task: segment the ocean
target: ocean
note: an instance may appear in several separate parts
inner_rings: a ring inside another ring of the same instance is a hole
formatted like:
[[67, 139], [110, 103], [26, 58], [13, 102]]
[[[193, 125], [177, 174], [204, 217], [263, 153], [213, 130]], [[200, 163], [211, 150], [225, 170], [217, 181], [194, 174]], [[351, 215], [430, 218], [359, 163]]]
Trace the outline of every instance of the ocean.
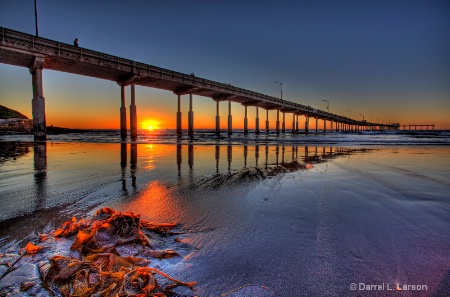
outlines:
[[[298, 145], [305, 144], [360, 145], [440, 145], [438, 144], [446, 145], [450, 144], [450, 130], [443, 130], [429, 131], [425, 130], [407, 131], [395, 131], [391, 130], [383, 131], [368, 131], [341, 133], [333, 132], [324, 133], [320, 129], [318, 134], [312, 133], [306, 135], [303, 133], [281, 133], [277, 135], [276, 131], [262, 132], [258, 135], [251, 131], [247, 135], [243, 133], [243, 130], [233, 130], [233, 134], [228, 136], [224, 129], [218, 137], [213, 130], [196, 130], [194, 137], [189, 137], [186, 130], [183, 131], [183, 137], [178, 137], [174, 129], [167, 129], [165, 130], [139, 130], [138, 138], [134, 143], [159, 143], [163, 144], [182, 143], [213, 144], [236, 144], [234, 145], [253, 143], [282, 144], [294, 144]], [[106, 143], [118, 143], [123, 142], [120, 137], [120, 130], [90, 130], [90, 132], [53, 134], [48, 135], [48, 141], [61, 142], [83, 142]], [[0, 135], [0, 141], [33, 141], [33, 135]]]

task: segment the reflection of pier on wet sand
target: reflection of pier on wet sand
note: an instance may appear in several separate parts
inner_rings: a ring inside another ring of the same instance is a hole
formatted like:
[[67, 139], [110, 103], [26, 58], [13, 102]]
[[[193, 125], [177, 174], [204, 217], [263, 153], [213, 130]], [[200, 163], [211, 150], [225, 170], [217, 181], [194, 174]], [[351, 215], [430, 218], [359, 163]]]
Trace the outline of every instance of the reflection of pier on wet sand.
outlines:
[[[293, 172], [301, 170], [309, 170], [313, 168], [315, 164], [323, 163], [333, 159], [349, 155], [356, 152], [367, 151], [367, 149], [324, 147], [269, 145], [258, 145], [251, 146], [246, 145], [240, 146], [236, 146], [228, 145], [224, 146], [216, 145], [214, 149], [215, 165], [215, 173], [211, 176], [202, 176], [194, 179], [189, 178], [192, 187], [209, 184], [213, 186], [219, 186], [223, 183], [234, 183], [255, 180], [259, 180], [282, 173]], [[195, 171], [194, 160], [195, 145], [185, 145], [177, 144], [176, 159], [178, 171], [178, 176], [181, 180], [182, 175], [183, 161], [183, 151], [187, 149], [188, 153], [188, 158], [189, 176]], [[253, 150], [254, 152], [253, 162], [249, 163], [249, 153]], [[226, 157], [226, 163], [221, 167], [221, 155]], [[240, 158], [235, 155], [238, 153], [242, 154]], [[260, 152], [264, 152], [262, 158]], [[233, 154], [235, 157], [233, 162]]]
[[[201, 184], [206, 185], [207, 182], [213, 182], [215, 186], [219, 186], [223, 183], [234, 183], [255, 180], [261, 180], [282, 173], [293, 172], [301, 170], [310, 170], [317, 164], [324, 163], [336, 158], [347, 156], [354, 153], [368, 151], [368, 149], [352, 148], [313, 146], [297, 146], [273, 145], [242, 145], [237, 146], [229, 145], [214, 145], [214, 156], [215, 162], [210, 162], [209, 166], [215, 165], [215, 169], [211, 170], [212, 176], [196, 176], [194, 179], [195, 167], [195, 152], [197, 148], [205, 147], [209, 148], [211, 146], [176, 144], [176, 154], [175, 158], [177, 166], [177, 176], [180, 181], [183, 177], [183, 167], [187, 166], [189, 178], [188, 179], [191, 186], [195, 187]], [[120, 150], [121, 180], [123, 193], [125, 196], [129, 194], [129, 190], [127, 186], [127, 167], [128, 145], [131, 149], [130, 154], [130, 168], [131, 186], [134, 193], [137, 191], [136, 179], [138, 164], [138, 144], [120, 143]], [[183, 155], [187, 156], [187, 162], [183, 165]]]

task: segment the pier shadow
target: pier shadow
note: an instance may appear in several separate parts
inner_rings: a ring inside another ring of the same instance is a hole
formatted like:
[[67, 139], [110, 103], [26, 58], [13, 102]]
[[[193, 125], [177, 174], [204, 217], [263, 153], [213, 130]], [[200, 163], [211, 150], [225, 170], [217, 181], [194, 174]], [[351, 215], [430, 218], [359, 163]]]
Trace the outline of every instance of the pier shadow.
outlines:
[[34, 184], [35, 190], [34, 188], [36, 199], [36, 209], [41, 209], [44, 205], [46, 199], [47, 193], [47, 142], [34, 142]]
[[[128, 157], [128, 143], [120, 143], [120, 159], [121, 175], [120, 179], [122, 184], [122, 191], [123, 196], [129, 196], [130, 192], [127, 186], [128, 176], [127, 177]], [[131, 187], [132, 193], [136, 193], [137, 189], [137, 177], [136, 177], [138, 169], [138, 144], [134, 143], [129, 144], [130, 148], [130, 169]]]
[[[179, 182], [188, 183], [189, 188], [217, 188], [223, 185], [242, 183], [270, 178], [282, 173], [286, 173], [304, 170], [309, 170], [320, 164], [342, 157], [357, 153], [371, 151], [367, 149], [313, 146], [279, 145], [264, 145], [263, 147], [257, 144], [252, 146], [246, 145], [234, 146], [230, 144], [226, 145], [216, 145], [212, 146], [208, 149], [202, 149], [201, 162], [203, 165], [206, 154], [214, 156], [214, 160], [209, 161], [210, 166], [215, 167], [205, 171], [204, 165], [199, 173], [195, 174], [196, 170], [194, 164], [195, 154], [195, 145], [191, 144], [187, 145], [177, 144], [176, 152], [177, 174]], [[187, 152], [188, 160], [187, 164], [183, 164], [183, 155]], [[183, 178], [183, 174], [188, 171], [189, 178]], [[210, 147], [208, 146], [198, 146], [201, 147]], [[212, 151], [208, 154], [208, 150]]]
[[8, 161], [15, 160], [21, 157], [25, 156], [30, 153], [32, 148], [33, 148], [33, 143], [8, 142], [0, 142], [0, 164], [1, 164]]

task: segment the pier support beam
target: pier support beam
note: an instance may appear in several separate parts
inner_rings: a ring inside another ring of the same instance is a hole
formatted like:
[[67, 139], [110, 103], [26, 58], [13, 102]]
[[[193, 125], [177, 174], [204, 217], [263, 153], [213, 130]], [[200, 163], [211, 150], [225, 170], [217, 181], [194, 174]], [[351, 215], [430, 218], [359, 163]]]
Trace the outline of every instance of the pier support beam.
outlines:
[[256, 108], [256, 112], [255, 127], [255, 134], [260, 134], [259, 125], [259, 111], [257, 106]]
[[292, 126], [292, 133], [295, 133], [295, 113], [293, 113]]
[[219, 135], [220, 133], [220, 123], [219, 106], [219, 102], [220, 102], [219, 100], [215, 100], [216, 102], [216, 119], [215, 117], [216, 121], [215, 130], [216, 135]]
[[189, 95], [189, 105], [188, 122], [188, 134], [189, 136], [193, 136], [194, 134], [194, 118], [192, 94], [191, 92]]
[[307, 115], [305, 115], [305, 134], [308, 134], [309, 132], [309, 116]]
[[126, 139], [127, 137], [127, 120], [125, 103], [126, 101], [125, 89], [125, 85], [121, 85], [121, 99], [120, 118], [120, 125], [121, 137], [122, 139]]
[[318, 118], [316, 118], [316, 124], [315, 129], [315, 133], [318, 134]]
[[244, 134], [248, 134], [248, 125], [247, 110], [247, 106], [243, 106], [245, 107], [244, 123]]
[[130, 115], [130, 128], [131, 140], [136, 140], [137, 138], [137, 112], [135, 102], [135, 85], [133, 82], [131, 85], [131, 96]]
[[266, 113], [266, 133], [269, 133], [269, 111], [267, 108]]
[[33, 65], [29, 69], [30, 73], [32, 76], [32, 84], [33, 90], [32, 109], [33, 121], [34, 141], [46, 141], [46, 126], [45, 103], [45, 99], [43, 96], [43, 79], [42, 74], [44, 63], [45, 61], [43, 57], [36, 57], [33, 62]]
[[232, 135], [232, 123], [231, 106], [231, 100], [228, 100], [228, 135]]
[[280, 132], [280, 128], [279, 113], [279, 109], [277, 109], [277, 114], [276, 129], [276, 133], [279, 134]]
[[182, 134], [182, 121], [181, 104], [181, 96], [180, 94], [176, 95], [178, 96], [177, 113], [177, 130], [176, 132], [178, 136], [181, 136]]
[[123, 140], [127, 138], [127, 127], [126, 104], [126, 100], [125, 89], [127, 85], [131, 85], [131, 94], [130, 117], [130, 135], [132, 140], [137, 140], [137, 112], [135, 102], [135, 84], [139, 78], [137, 75], [132, 75], [132, 76], [116, 82], [121, 88], [121, 98], [120, 119], [120, 123], [121, 139]]
[[282, 133], [285, 133], [285, 112], [281, 112], [283, 113], [282, 124]]
[[297, 134], [299, 130], [299, 126], [298, 115], [296, 115], [296, 124], [295, 131]]
[[326, 119], [324, 119], [323, 133], [326, 133]]

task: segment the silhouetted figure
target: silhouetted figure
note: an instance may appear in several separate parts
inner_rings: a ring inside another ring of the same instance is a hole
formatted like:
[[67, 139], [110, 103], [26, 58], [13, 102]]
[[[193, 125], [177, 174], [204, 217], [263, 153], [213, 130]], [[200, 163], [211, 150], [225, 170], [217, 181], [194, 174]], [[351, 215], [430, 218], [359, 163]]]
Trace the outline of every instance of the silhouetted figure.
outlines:
[[77, 47], [78, 47], [78, 39], [77, 37], [74, 41], [74, 46]]

